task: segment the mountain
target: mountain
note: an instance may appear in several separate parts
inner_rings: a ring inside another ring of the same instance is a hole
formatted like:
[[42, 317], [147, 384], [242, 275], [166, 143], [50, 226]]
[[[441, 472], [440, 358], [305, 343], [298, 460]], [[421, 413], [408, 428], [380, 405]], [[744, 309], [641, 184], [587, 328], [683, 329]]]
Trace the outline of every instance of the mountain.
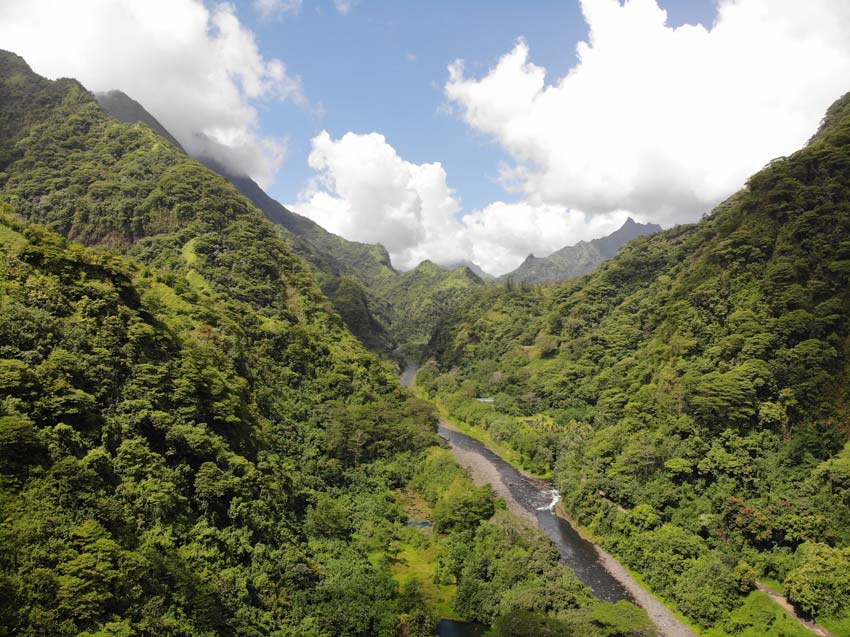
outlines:
[[101, 109], [120, 121], [127, 123], [143, 123], [156, 133], [171, 143], [176, 147], [183, 150], [182, 146], [160, 122], [155, 118], [139, 103], [118, 89], [105, 92], [96, 93], [95, 98]]
[[[535, 288], [493, 286], [479, 290], [440, 324], [427, 349], [432, 359], [416, 377], [422, 392], [439, 399], [452, 416], [486, 430], [495, 441], [513, 447], [529, 469], [552, 470], [566, 509], [657, 592], [710, 634], [785, 635], [759, 607], [770, 602], [753, 589], [755, 580], [778, 582], [799, 612], [827, 623], [836, 634], [848, 635], [850, 583], [850, 327], [850, 93], [831, 106], [819, 131], [804, 149], [770, 163], [702, 221], [633, 241], [586, 278]], [[492, 406], [476, 401], [475, 397], [492, 397]]]
[[400, 275], [381, 289], [384, 297], [393, 300], [393, 321], [391, 329], [399, 342], [404, 344], [404, 356], [418, 360], [436, 325], [457, 307], [476, 289], [484, 286], [484, 281], [465, 265], [450, 271], [426, 259], [414, 269]]
[[[292, 212], [266, 194], [250, 177], [238, 175], [218, 161], [208, 157], [196, 158], [229, 181], [273, 222], [284, 228], [295, 252], [313, 266], [323, 292], [328, 296], [348, 327], [368, 348], [387, 355], [397, 346], [384, 327], [389, 321], [387, 304], [368, 290], [395, 274], [388, 255], [382, 246], [351, 242], [326, 231], [310, 219]], [[179, 143], [143, 106], [120, 91], [110, 91], [96, 95], [98, 105], [113, 118], [129, 124], [141, 123], [180, 148]]]
[[462, 267], [466, 267], [483, 281], [494, 280], [496, 277], [486, 272], [477, 264], [471, 261], [465, 260], [443, 266], [449, 270], [455, 270]]
[[312, 220], [291, 211], [265, 193], [250, 177], [237, 175], [212, 158], [199, 158], [200, 161], [226, 178], [271, 220], [286, 230], [295, 251], [313, 267], [321, 287], [352, 332], [371, 350], [388, 356], [397, 346], [396, 338], [391, 334], [392, 310], [389, 302], [375, 292], [399, 275], [392, 267], [389, 255], [383, 246], [350, 241], [327, 231]]
[[[389, 255], [383, 246], [350, 241], [329, 232], [311, 220], [291, 211], [264, 192], [260, 186], [249, 177], [236, 174], [220, 162], [208, 157], [198, 157], [199, 161], [228, 180], [273, 222], [282, 228], [294, 251], [312, 266], [322, 290], [351, 331], [371, 350], [386, 356], [392, 355], [402, 358], [417, 358], [439, 320], [450, 310], [469, 288], [482, 285], [485, 278], [492, 278], [474, 264], [460, 263], [445, 269], [426, 261], [410, 272], [400, 274], [392, 266]], [[163, 127], [139, 104], [118, 91], [110, 91], [111, 100], [98, 97], [98, 104], [114, 118], [127, 123], [142, 123], [169, 139], [173, 139]]]
[[[481, 621], [557, 628], [560, 634], [604, 635], [651, 634], [647, 615], [627, 602], [600, 603], [560, 560], [545, 535], [503, 510], [489, 487], [477, 487], [446, 450], [436, 446], [434, 410], [399, 386], [396, 370], [370, 353], [348, 332], [285, 234], [224, 178], [190, 158], [143, 123], [126, 124], [107, 117], [89, 92], [74, 80], [49, 81], [34, 74], [20, 57], [0, 51], [0, 518], [0, 634], [27, 637], [201, 636], [424, 637], [435, 634], [438, 609]], [[424, 516], [433, 521], [433, 530], [407, 524]]]
[[226, 181], [141, 124], [126, 125], [105, 116], [90, 93], [74, 80], [49, 81], [34, 74], [20, 57], [0, 51], [0, 449], [0, 632], [12, 635], [81, 635], [394, 634], [403, 607], [389, 566], [371, 563], [368, 550], [351, 537], [393, 528], [392, 491], [402, 479], [392, 466], [411, 466], [434, 438], [430, 408], [403, 392], [394, 369], [371, 354], [350, 334], [319, 290], [312, 273], [263, 214]]
[[560, 281], [572, 279], [588, 274], [596, 269], [605, 261], [617, 255], [622, 247], [635, 238], [660, 232], [662, 228], [656, 224], [640, 224], [629, 217], [623, 226], [608, 236], [586, 242], [582, 241], [573, 246], [567, 246], [546, 257], [540, 258], [530, 254], [517, 269], [498, 278], [498, 282], [531, 283], [540, 283], [548, 281]]

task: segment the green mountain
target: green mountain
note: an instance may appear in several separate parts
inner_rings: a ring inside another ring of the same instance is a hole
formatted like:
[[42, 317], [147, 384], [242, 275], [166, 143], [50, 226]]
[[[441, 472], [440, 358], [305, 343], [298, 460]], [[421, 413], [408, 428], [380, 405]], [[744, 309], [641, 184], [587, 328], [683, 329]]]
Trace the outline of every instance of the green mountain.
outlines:
[[448, 270], [426, 260], [413, 269], [400, 275], [379, 288], [383, 298], [392, 299], [393, 314], [390, 331], [401, 345], [406, 357], [418, 359], [431, 337], [433, 331], [440, 321], [457, 307], [476, 289], [484, 286], [484, 281], [466, 266]]
[[[804, 149], [774, 161], [698, 224], [679, 227], [630, 243], [588, 277], [539, 289], [487, 288], [442, 322], [428, 348], [434, 361], [419, 371], [418, 384], [460, 419], [487, 430], [494, 439], [517, 449], [530, 469], [553, 469], [567, 509], [658, 592], [699, 625], [733, 633], [778, 634], [749, 614], [752, 602], [743, 600], [756, 577], [779, 582], [802, 613], [821, 618], [840, 636], [850, 633], [850, 420], [850, 93], [830, 108], [819, 131]], [[477, 397], [493, 397], [492, 406], [473, 400]]]
[[[373, 287], [396, 276], [384, 247], [351, 242], [326, 231], [310, 219], [293, 213], [267, 195], [253, 180], [246, 176], [239, 176], [216, 160], [204, 157], [198, 159], [208, 167], [226, 178], [273, 222], [285, 230], [282, 234], [290, 243], [294, 251], [312, 266], [324, 294], [330, 298], [333, 305], [351, 331], [371, 350], [386, 354], [397, 347], [384, 326], [389, 323], [387, 303], [370, 291]], [[142, 123], [180, 148], [179, 142], [140, 104], [119, 90], [96, 95], [98, 104], [106, 113], [118, 120], [129, 124]]]
[[[388, 567], [370, 563], [365, 546], [351, 539], [361, 526], [390, 529], [399, 512], [388, 497], [402, 475], [371, 468], [431, 444], [433, 432], [429, 409], [402, 392], [393, 369], [377, 360], [348, 332], [318, 288], [311, 273], [259, 211], [224, 180], [139, 123], [131, 126], [108, 119], [85, 89], [71, 79], [51, 82], [34, 75], [19, 57], [0, 53], [0, 104], [3, 157], [0, 170], [0, 600], [0, 635], [394, 635], [402, 608]], [[76, 245], [32, 221], [98, 248]]]
[[438, 322], [464, 298], [469, 290], [484, 284], [484, 280], [463, 263], [451, 268], [443, 268], [428, 261], [405, 273], [397, 272], [392, 266], [389, 255], [383, 246], [350, 241], [327, 231], [311, 220], [292, 212], [270, 197], [251, 178], [237, 176], [214, 161], [203, 159], [204, 163], [224, 176], [272, 220], [288, 231], [294, 250], [313, 266], [322, 289], [352, 332], [370, 349], [384, 355], [390, 354], [404, 358], [418, 358]]
[[[434, 446], [434, 410], [399, 386], [396, 370], [373, 356], [350, 334], [317, 285], [313, 274], [276, 227], [225, 179], [193, 160], [142, 122], [129, 125], [107, 117], [87, 90], [73, 80], [48, 81], [34, 74], [20, 57], [0, 51], [0, 531], [0, 635], [72, 637], [240, 637], [425, 637], [435, 634], [435, 608], [506, 626], [538, 626], [590, 636], [651, 634], [646, 615], [627, 603], [601, 604], [558, 559], [557, 551], [545, 537], [499, 508], [490, 488], [477, 488], [446, 451]], [[412, 514], [433, 520], [434, 533], [405, 523]]]
[[607, 260], [616, 256], [622, 247], [635, 238], [660, 232], [662, 228], [656, 224], [640, 224], [629, 217], [622, 227], [609, 235], [586, 242], [582, 241], [572, 246], [564, 247], [548, 256], [540, 258], [530, 254], [517, 269], [498, 278], [498, 282], [535, 283], [570, 280], [591, 273]]

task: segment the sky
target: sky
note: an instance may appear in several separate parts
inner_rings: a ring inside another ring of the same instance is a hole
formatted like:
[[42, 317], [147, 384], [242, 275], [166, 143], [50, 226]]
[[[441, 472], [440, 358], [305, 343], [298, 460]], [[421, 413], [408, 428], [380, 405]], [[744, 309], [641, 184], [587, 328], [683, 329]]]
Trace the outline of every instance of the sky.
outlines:
[[92, 91], [121, 89], [142, 103], [193, 155], [209, 155], [258, 181], [275, 199], [348, 239], [385, 244], [397, 268], [409, 269], [425, 258], [444, 264], [470, 259], [496, 275], [512, 270], [530, 253], [542, 257], [564, 246], [610, 233], [628, 218], [670, 226], [695, 221], [744, 184], [747, 177], [772, 159], [795, 151], [813, 134], [826, 108], [850, 88], [850, 2], [839, 0], [563, 0], [516, 1], [242, 0], [232, 3], [197, 0], [0, 0], [0, 47], [23, 55], [35, 71], [49, 77], [74, 76]]

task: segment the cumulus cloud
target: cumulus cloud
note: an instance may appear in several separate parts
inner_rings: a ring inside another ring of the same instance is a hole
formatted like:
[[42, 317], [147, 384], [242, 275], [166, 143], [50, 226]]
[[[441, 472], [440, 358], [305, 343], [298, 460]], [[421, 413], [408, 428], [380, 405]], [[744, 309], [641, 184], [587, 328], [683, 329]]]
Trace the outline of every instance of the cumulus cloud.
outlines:
[[301, 195], [293, 207], [329, 230], [353, 240], [382, 243], [391, 254], [394, 263], [401, 268], [411, 268], [427, 256], [437, 254], [449, 260], [459, 260], [469, 252], [454, 215], [461, 209], [454, 192], [448, 186], [444, 169], [439, 163], [415, 164], [403, 160], [382, 135], [374, 133], [363, 135], [349, 133], [334, 141], [326, 131], [313, 138], [308, 164], [320, 174]]
[[210, 155], [234, 171], [252, 176], [261, 184], [269, 184], [284, 158], [285, 141], [260, 134], [255, 101], [267, 99], [289, 100], [305, 105], [300, 77], [290, 75], [282, 61], [261, 56], [252, 33], [239, 22], [232, 4], [218, 4], [209, 9], [199, 0], [88, 0], [78, 3], [43, 0], [10, 0], [0, 3], [0, 46], [22, 55], [38, 73], [51, 77], [75, 77], [93, 92], [120, 89], [140, 102], [171, 132], [192, 155]]
[[558, 204], [533, 204], [527, 201], [513, 203], [497, 202], [463, 216], [462, 221], [465, 233], [472, 247], [470, 259], [483, 267], [488, 272], [498, 275], [514, 270], [529, 253], [539, 256], [546, 256], [567, 245], [607, 235], [622, 227], [629, 215], [628, 211], [618, 210], [593, 216]]
[[441, 264], [448, 264], [467, 259], [473, 260], [490, 273], [499, 274], [513, 270], [530, 251], [542, 256], [577, 241], [607, 234], [615, 230], [625, 221], [627, 213], [620, 211], [590, 219], [583, 213], [555, 204], [510, 203], [498, 202], [460, 217], [461, 204], [456, 194], [448, 185], [446, 173], [440, 163], [415, 164], [404, 160], [382, 135], [348, 133], [336, 141], [324, 131], [313, 139], [309, 164], [318, 174], [291, 207], [331, 231], [353, 240], [382, 244], [387, 248], [396, 267], [410, 269], [426, 258]]
[[689, 25], [673, 28], [666, 25], [666, 13], [652, 0], [581, 0], [582, 9], [589, 28], [589, 40], [577, 45], [578, 63], [563, 77], [547, 84], [545, 69], [530, 62], [529, 44], [521, 39], [483, 78], [466, 77], [462, 60], [451, 65], [444, 93], [472, 128], [496, 139], [511, 155], [516, 164], [501, 170], [505, 185], [545, 204], [568, 206], [600, 215], [622, 208], [666, 224], [694, 219], [742, 185], [745, 179], [772, 158], [795, 151], [811, 136], [828, 105], [850, 87], [850, 3], [842, 0], [720, 0], [716, 20], [711, 29]]

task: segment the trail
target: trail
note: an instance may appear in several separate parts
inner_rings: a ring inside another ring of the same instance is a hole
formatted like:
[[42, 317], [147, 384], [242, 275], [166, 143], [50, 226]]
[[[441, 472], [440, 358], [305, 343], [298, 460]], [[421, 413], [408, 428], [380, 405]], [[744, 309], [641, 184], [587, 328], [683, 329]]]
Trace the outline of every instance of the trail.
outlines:
[[756, 588], [769, 596], [776, 603], [780, 606], [793, 618], [804, 627], [810, 631], [822, 637], [835, 637], [834, 634], [816, 623], [805, 619], [799, 616], [795, 608], [784, 596], [777, 593], [763, 584], [756, 582]]

